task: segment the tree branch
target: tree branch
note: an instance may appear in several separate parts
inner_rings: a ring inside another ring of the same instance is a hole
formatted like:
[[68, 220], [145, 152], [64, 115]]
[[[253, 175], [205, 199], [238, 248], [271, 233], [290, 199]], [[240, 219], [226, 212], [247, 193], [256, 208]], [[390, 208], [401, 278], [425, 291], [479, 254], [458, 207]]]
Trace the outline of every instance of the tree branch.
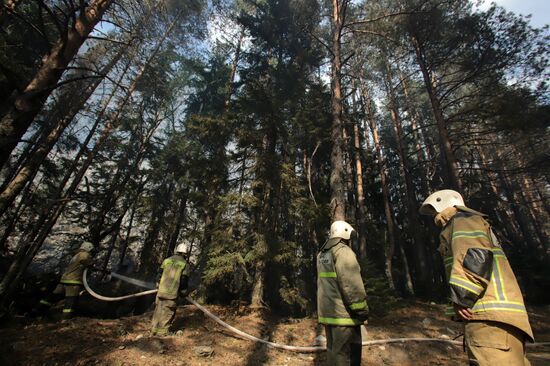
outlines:
[[331, 47], [326, 44], [325, 42], [315, 35], [312, 31], [308, 30], [307, 30], [311, 36], [323, 46], [327, 49], [332, 56], [334, 56], [334, 54], [332, 51]]
[[382, 33], [377, 32], [368, 30], [361, 30], [355, 29], [351, 31], [354, 33], [362, 33], [374, 35], [379, 36], [386, 39], [391, 41], [396, 44], [399, 43], [398, 41]]
[[87, 39], [92, 39], [102, 41], [107, 41], [112, 43], [119, 44], [127, 46], [131, 45], [128, 42], [120, 41], [108, 38], [92, 36], [88, 36]]
[[364, 24], [368, 24], [387, 18], [402, 15], [409, 15], [414, 14], [425, 13], [426, 12], [412, 11], [403, 11], [401, 12], [386, 14], [379, 16], [378, 17], [369, 19], [356, 21], [346, 24], [346, 27], [350, 27], [352, 26]]

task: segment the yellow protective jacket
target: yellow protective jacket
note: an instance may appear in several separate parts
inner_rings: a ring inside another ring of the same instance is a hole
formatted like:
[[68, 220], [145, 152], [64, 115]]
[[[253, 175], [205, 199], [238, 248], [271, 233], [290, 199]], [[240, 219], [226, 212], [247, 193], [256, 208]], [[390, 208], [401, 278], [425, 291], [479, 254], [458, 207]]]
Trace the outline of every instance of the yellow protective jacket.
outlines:
[[157, 297], [164, 299], [175, 300], [178, 296], [178, 292], [180, 291], [180, 287], [183, 283], [181, 278], [189, 275], [189, 267], [186, 260], [180, 255], [176, 254], [164, 260], [161, 266], [163, 271], [158, 290]]
[[82, 278], [84, 269], [92, 263], [92, 258], [91, 254], [87, 251], [83, 250], [78, 250], [76, 254], [73, 256], [61, 278], [60, 283], [66, 285], [83, 285]]
[[360, 268], [353, 250], [339, 238], [330, 238], [321, 248], [317, 258], [318, 291], [317, 295], [318, 315], [319, 323], [323, 324], [345, 326], [354, 326], [362, 324], [368, 317], [368, 309], [365, 290], [360, 273]]
[[[495, 321], [511, 325], [523, 331], [530, 339], [534, 340], [528, 317], [521, 292], [509, 263], [503, 251], [492, 232], [489, 224], [485, 219], [486, 215], [462, 206], [455, 206], [458, 211], [444, 226], [440, 235], [440, 245], [439, 250], [444, 259], [450, 290], [450, 298], [452, 302], [471, 309], [473, 313], [473, 321]], [[454, 311], [448, 308], [447, 315], [454, 315]]]

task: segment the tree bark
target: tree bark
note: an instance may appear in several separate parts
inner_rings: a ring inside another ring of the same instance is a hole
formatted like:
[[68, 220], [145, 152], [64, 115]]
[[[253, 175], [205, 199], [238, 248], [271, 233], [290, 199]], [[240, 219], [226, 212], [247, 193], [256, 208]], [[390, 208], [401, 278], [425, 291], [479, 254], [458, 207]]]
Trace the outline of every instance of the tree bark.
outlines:
[[253, 281], [253, 285], [251, 297], [251, 302], [250, 306], [254, 309], [257, 309], [265, 307], [263, 300], [264, 296], [265, 288], [265, 261], [258, 261], [255, 266], [255, 271]]
[[330, 207], [331, 209], [331, 218], [333, 221], [340, 220], [346, 220], [346, 201], [344, 183], [343, 179], [345, 172], [343, 164], [343, 148], [342, 127], [343, 129], [342, 115], [343, 107], [341, 81], [341, 39], [343, 28], [343, 23], [348, 1], [346, 0], [332, 0], [331, 35], [332, 44], [331, 81], [332, 90], [331, 101], [332, 118], [331, 137], [332, 144], [330, 181], [331, 195]]
[[[131, 212], [130, 217], [127, 228], [126, 229], [126, 234], [120, 248], [119, 263], [119, 268], [123, 266], [124, 265], [124, 261], [129, 243], [130, 241], [131, 233], [133, 226], [133, 224], [137, 207], [135, 203], [134, 203], [132, 207], [132, 211]], [[139, 193], [141, 193], [141, 189], [140, 187]]]
[[[361, 149], [362, 151], [361, 142], [359, 121], [356, 120], [353, 125], [354, 137], [354, 158], [355, 162], [357, 206], [357, 229], [359, 240], [358, 247], [359, 245], [359, 257], [363, 259], [367, 257], [366, 225], [367, 217], [364, 189], [363, 176], [363, 170], [361, 156]], [[353, 107], [355, 112], [357, 108], [355, 97], [355, 90], [353, 94]]]
[[238, 42], [236, 46], [235, 53], [232, 64], [227, 90], [227, 96], [225, 101], [225, 105], [226, 109], [229, 108], [231, 102], [231, 98], [234, 92], [234, 82], [238, 66], [238, 62], [239, 62], [242, 44], [244, 38], [245, 32], [244, 26], [241, 30], [239, 37]]

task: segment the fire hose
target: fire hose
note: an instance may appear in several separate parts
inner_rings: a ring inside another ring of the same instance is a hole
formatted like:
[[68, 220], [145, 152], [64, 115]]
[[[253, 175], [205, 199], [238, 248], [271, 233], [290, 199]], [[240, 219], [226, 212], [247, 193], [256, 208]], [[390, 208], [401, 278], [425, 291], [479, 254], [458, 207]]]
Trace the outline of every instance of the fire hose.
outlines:
[[[264, 344], [268, 347], [306, 353], [326, 351], [326, 347], [316, 346], [292, 346], [268, 341], [254, 336], [244, 332], [226, 323], [194, 300], [189, 295], [184, 298], [195, 306], [211, 319], [225, 328], [242, 337], [248, 340]], [[381, 344], [411, 342], [436, 342], [447, 343], [455, 345], [462, 346], [464, 342], [449, 339], [439, 338], [393, 338], [368, 341], [362, 341], [362, 346], [369, 346]], [[124, 296], [114, 297], [109, 297], [98, 294], [91, 289], [87, 281], [87, 269], [85, 269], [83, 275], [83, 283], [86, 290], [91, 296], [103, 301], [119, 301], [131, 298], [153, 294], [157, 292], [157, 288]], [[112, 272], [113, 277], [132, 284], [143, 287], [150, 287], [155, 285], [128, 277]], [[527, 346], [549, 346], [550, 342], [527, 344]]]

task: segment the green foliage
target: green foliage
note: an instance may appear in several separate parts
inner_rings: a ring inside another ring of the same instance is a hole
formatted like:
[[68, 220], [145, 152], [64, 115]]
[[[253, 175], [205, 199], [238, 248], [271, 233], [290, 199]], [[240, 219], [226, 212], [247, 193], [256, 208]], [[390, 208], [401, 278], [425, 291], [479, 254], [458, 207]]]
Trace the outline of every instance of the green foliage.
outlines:
[[286, 276], [282, 276], [279, 289], [279, 294], [283, 302], [292, 309], [294, 309], [290, 311], [293, 313], [303, 313], [310, 307], [309, 300], [302, 296], [300, 291], [296, 286], [291, 286]]
[[231, 227], [225, 223], [226, 226], [220, 228], [212, 232], [212, 242], [205, 268], [202, 275], [203, 284], [205, 287], [205, 293], [210, 300], [220, 302], [227, 304], [236, 299], [242, 299], [250, 290], [251, 278], [248, 268], [250, 268], [250, 256], [245, 256], [248, 246], [245, 240], [241, 239], [237, 239]]
[[367, 300], [370, 315], [379, 317], [385, 315], [397, 305], [398, 301], [397, 297], [393, 290], [389, 286], [387, 278], [381, 273], [379, 271], [374, 263], [367, 259], [360, 260], [361, 272], [367, 293]]
[[508, 87], [502, 87], [500, 92], [491, 101], [489, 105], [489, 110], [493, 117], [495, 125], [499, 128], [514, 131], [525, 131], [548, 128], [550, 125], [550, 105], [545, 105], [538, 102], [536, 96], [532, 91], [525, 89], [519, 89]]

